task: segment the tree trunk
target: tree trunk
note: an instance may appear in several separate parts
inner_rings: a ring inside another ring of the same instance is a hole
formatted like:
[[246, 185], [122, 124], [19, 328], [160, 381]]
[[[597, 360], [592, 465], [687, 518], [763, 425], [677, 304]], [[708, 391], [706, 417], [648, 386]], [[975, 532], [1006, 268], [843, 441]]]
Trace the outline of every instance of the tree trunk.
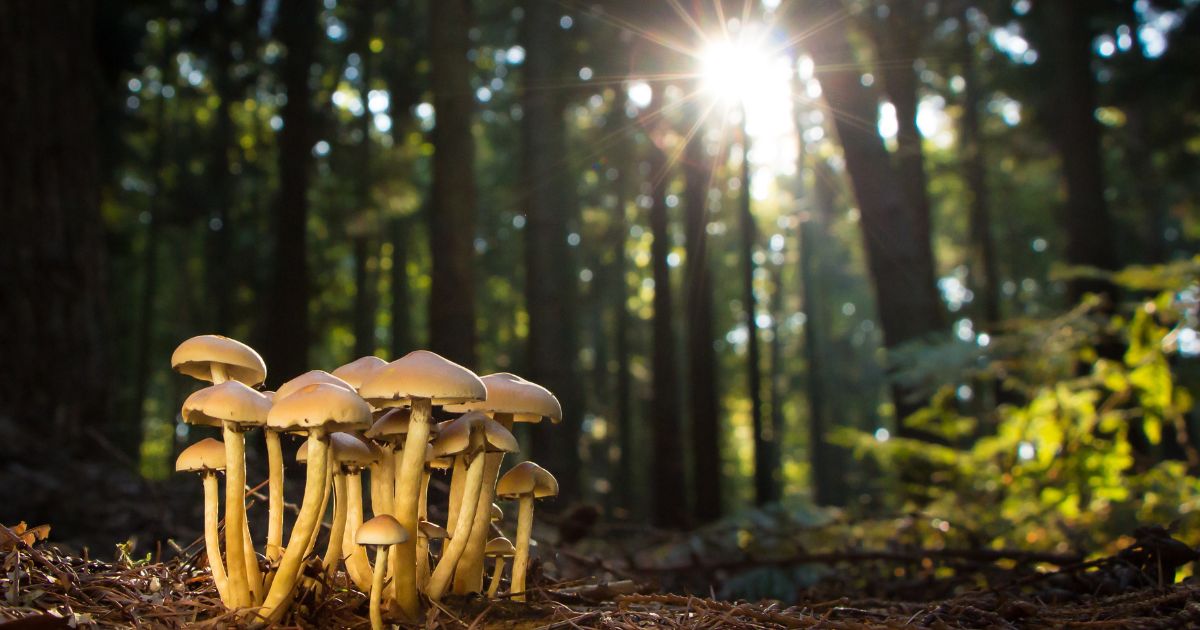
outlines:
[[[918, 220], [874, 124], [863, 123], [877, 120], [878, 97], [871, 88], [863, 85], [845, 21], [834, 17], [843, 9], [834, 0], [821, 0], [810, 5], [818, 11], [804, 17], [828, 27], [815, 30], [808, 40], [809, 51], [815, 60], [819, 79], [840, 140], [851, 185], [859, 207], [862, 236], [886, 348], [892, 348], [941, 329], [942, 315], [936, 288], [930, 281], [933, 276], [929, 239], [922, 239]], [[923, 401], [906, 388], [896, 385], [893, 389], [898, 435], [906, 437], [930, 437], [908, 427], [905, 418], [923, 405]]]
[[288, 5], [288, 10], [280, 12], [279, 36], [288, 53], [281, 72], [288, 99], [282, 109], [283, 128], [279, 133], [278, 144], [280, 187], [275, 214], [274, 228], [276, 252], [272, 283], [273, 295], [268, 316], [267, 361], [271, 384], [278, 384], [306, 371], [310, 330], [308, 312], [310, 283], [307, 258], [307, 238], [308, 196], [313, 132], [312, 92], [308, 83], [318, 31], [316, 0], [298, 0]]
[[471, 127], [473, 99], [468, 58], [469, 0], [440, 0], [429, 4], [431, 79], [436, 122], [432, 135], [435, 152], [433, 158], [432, 204], [429, 215], [432, 265], [430, 304], [430, 347], [434, 351], [469, 368], [476, 364], [476, 344], [474, 282], [476, 192], [474, 173], [475, 150]]
[[[684, 159], [685, 177], [684, 204], [687, 252], [685, 274], [686, 319], [689, 407], [691, 423], [693, 498], [695, 516], [700, 523], [716, 520], [721, 514], [721, 428], [719, 423], [713, 324], [712, 274], [707, 248], [707, 205], [714, 160], [706, 157], [702, 131], [697, 131], [686, 146]], [[692, 111], [699, 114], [699, 108], [693, 106]]]
[[218, 102], [214, 115], [215, 129], [209, 168], [210, 193], [213, 204], [207, 223], [202, 228], [208, 236], [208, 255], [205, 272], [207, 295], [212, 305], [211, 330], [221, 334], [232, 334], [231, 302], [237, 288], [235, 281], [238, 266], [233, 264], [232, 247], [233, 229], [230, 218], [230, 211], [236, 197], [237, 181], [231, 176], [229, 155], [236, 145], [230, 106], [235, 97], [235, 84], [230, 70], [232, 63], [231, 43], [233, 26], [228, 18], [230, 7], [230, 0], [218, 0], [217, 9], [212, 16], [215, 25], [212, 30], [213, 66], [211, 75]]
[[[416, 79], [416, 60], [411, 48], [417, 44], [409, 31], [417, 18], [412, 2], [404, 2], [392, 7], [390, 34], [391, 38], [385, 49], [393, 51], [384, 58], [392, 63], [383, 65], [387, 76], [389, 95], [389, 111], [392, 121], [393, 147], [402, 148], [407, 141], [407, 136], [414, 127], [414, 120], [409, 110], [420, 101], [421, 88]], [[390, 237], [392, 248], [392, 266], [390, 278], [391, 306], [391, 331], [390, 336], [391, 358], [398, 358], [418, 347], [418, 337], [413, 330], [414, 325], [408, 271], [409, 249], [414, 243], [412, 232], [418, 222], [409, 217], [395, 217], [389, 220]], [[428, 216], [429, 198], [425, 196], [418, 216]], [[404, 163], [410, 173], [415, 169], [410, 159]]]
[[[993, 325], [1000, 320], [999, 280], [994, 242], [991, 230], [990, 198], [987, 184], [983, 137], [980, 125], [980, 108], [984, 95], [975, 64], [975, 48], [964, 35], [964, 48], [962, 72], [965, 83], [960, 138], [965, 178], [970, 200], [970, 215], [969, 226], [972, 257], [971, 274], [976, 293], [979, 297], [985, 325]], [[969, 23], [963, 20], [964, 27], [969, 33]]]
[[351, 222], [354, 259], [355, 296], [353, 310], [354, 358], [375, 354], [375, 283], [368, 265], [373, 243], [371, 238], [374, 213], [371, 196], [371, 141], [370, 132], [373, 125], [373, 116], [368, 106], [372, 75], [372, 55], [370, 44], [373, 30], [374, 12], [373, 0], [361, 0], [358, 6], [357, 51], [360, 57], [360, 84], [359, 91], [363, 111], [357, 122], [361, 135], [355, 173], [357, 199], [354, 211], [357, 216]]
[[611, 228], [607, 239], [612, 249], [612, 261], [604, 276], [607, 287], [608, 304], [612, 305], [613, 333], [613, 355], [615, 371], [612, 408], [619, 447], [619, 456], [614, 477], [616, 503], [628, 512], [632, 513], [637, 495], [634, 491], [634, 426], [631, 407], [632, 374], [630, 369], [631, 353], [629, 340], [628, 283], [626, 278], [627, 258], [628, 222], [626, 216], [630, 187], [636, 183], [634, 174], [637, 168], [632, 149], [632, 139], [626, 134], [616, 141], [612, 160], [619, 172], [615, 193], [616, 199]]
[[52, 446], [30, 437], [29, 427], [38, 427], [37, 436], [54, 436], [53, 447], [59, 458], [81, 446], [81, 436], [90, 429], [108, 430], [110, 386], [105, 331], [104, 242], [98, 195], [99, 181], [96, 154], [97, 99], [94, 93], [98, 72], [93, 44], [93, 2], [82, 0], [70, 3], [0, 2], [0, 77], [4, 94], [0, 130], [0, 217], [5, 227], [0, 233], [0, 344], [10, 369], [0, 383], [0, 462], [31, 461]]
[[528, 54], [523, 68], [522, 104], [524, 113], [521, 123], [523, 190], [527, 198], [527, 223], [525, 229], [526, 303], [529, 319], [529, 378], [548, 388], [559, 397], [564, 413], [564, 422], [554, 430], [533, 432], [533, 457], [556, 472], [563, 494], [578, 495], [580, 481], [577, 448], [580, 431], [581, 389], [576, 346], [576, 303], [579, 298], [573, 252], [567, 243], [568, 221], [574, 202], [569, 177], [564, 171], [567, 163], [563, 91], [546, 88], [562, 83], [561, 61], [565, 53], [557, 21], [562, 13], [553, 5], [540, 0], [527, 1], [522, 36]]
[[[1066, 262], [1071, 265], [1081, 265], [1111, 270], [1117, 268], [1112, 221], [1104, 196], [1105, 183], [1101, 153], [1101, 129], [1094, 115], [1097, 104], [1092, 70], [1093, 31], [1090, 20], [1095, 5], [1087, 0], [1061, 0], [1045, 4], [1049, 29], [1047, 41], [1047, 62], [1052, 73], [1053, 126], [1057, 131], [1057, 141], [1068, 196], [1062, 214], [1062, 225], [1066, 242]], [[1087, 279], [1071, 281], [1068, 286], [1069, 299], [1077, 302], [1085, 293], [1096, 292], [1111, 298], [1115, 297], [1115, 289], [1107, 282]]]

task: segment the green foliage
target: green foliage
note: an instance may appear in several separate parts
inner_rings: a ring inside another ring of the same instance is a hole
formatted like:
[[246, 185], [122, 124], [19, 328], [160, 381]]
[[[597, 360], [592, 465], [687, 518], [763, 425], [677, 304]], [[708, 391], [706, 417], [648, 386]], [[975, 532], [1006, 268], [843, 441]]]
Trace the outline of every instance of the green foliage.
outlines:
[[[1181, 382], [1176, 366], [1194, 352], [1178, 340], [1191, 336], [1196, 314], [1194, 292], [1200, 268], [1195, 260], [1163, 266], [1135, 267], [1107, 275], [1091, 270], [1070, 272], [1113, 282], [1130, 295], [1141, 295], [1113, 313], [1097, 300], [1088, 300], [1062, 316], [1040, 322], [1027, 320], [1010, 323], [1009, 332], [992, 338], [986, 348], [959, 343], [910, 346], [900, 353], [899, 379], [938, 388], [930, 405], [908, 418], [907, 425], [939, 438], [944, 444], [896, 438], [881, 441], [871, 434], [845, 429], [836, 433], [836, 441], [874, 459], [898, 481], [901, 507], [942, 515], [977, 539], [996, 546], [1066, 547], [1071, 544], [1095, 552], [1140, 524], [1193, 521], [1200, 498], [1200, 481], [1194, 475], [1198, 461], [1194, 444], [1186, 439], [1192, 396]], [[961, 388], [966, 384], [980, 391], [996, 387], [1003, 403], [995, 408], [966, 399]], [[1200, 543], [1194, 529], [1181, 527], [1182, 535]], [[941, 378], [955, 373], [967, 376], [965, 383]]]

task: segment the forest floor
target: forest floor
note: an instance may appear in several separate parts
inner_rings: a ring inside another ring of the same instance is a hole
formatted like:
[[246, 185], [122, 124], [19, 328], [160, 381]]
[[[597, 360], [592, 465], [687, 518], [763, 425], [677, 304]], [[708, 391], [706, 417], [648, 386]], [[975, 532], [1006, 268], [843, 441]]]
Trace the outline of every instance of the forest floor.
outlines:
[[[592, 575], [569, 580], [548, 578], [545, 570], [534, 571], [535, 587], [528, 603], [478, 598], [451, 598], [429, 610], [425, 628], [583, 629], [684, 628], [1084, 628], [1091, 629], [1200, 627], [1200, 579], [1175, 580], [1177, 570], [1196, 559], [1196, 552], [1161, 528], [1142, 528], [1126, 547], [1112, 555], [1085, 561], [1047, 554], [1016, 551], [939, 549], [874, 552], [855, 550], [797, 559], [805, 564], [820, 563], [836, 569], [810, 585], [799, 588], [786, 604], [778, 600], [741, 601], [670, 593], [669, 588], [708, 570], [702, 567], [682, 568], [689, 576], [674, 576], [663, 570], [639, 576], [606, 566], [608, 559], [559, 550], [577, 566], [592, 565]], [[91, 559], [39, 540], [40, 531], [1, 527], [0, 628], [11, 630], [69, 627], [236, 627], [238, 620], [220, 605], [200, 551], [171, 545], [175, 552], [172, 560], [137, 559], [122, 551], [114, 562]], [[311, 582], [287, 624], [303, 628], [369, 627], [366, 598], [338, 576], [333, 584]], [[878, 579], [881, 569], [893, 579]]]

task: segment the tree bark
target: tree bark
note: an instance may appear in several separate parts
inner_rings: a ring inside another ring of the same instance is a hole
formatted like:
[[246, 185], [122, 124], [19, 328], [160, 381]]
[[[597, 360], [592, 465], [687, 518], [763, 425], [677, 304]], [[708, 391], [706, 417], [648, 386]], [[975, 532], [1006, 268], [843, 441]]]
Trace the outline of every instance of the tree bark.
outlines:
[[[971, 264], [971, 275], [976, 293], [979, 297], [985, 325], [993, 325], [1000, 320], [1000, 305], [999, 282], [995, 246], [991, 230], [991, 212], [979, 108], [983, 102], [984, 94], [975, 64], [975, 49], [965, 35], [962, 71], [965, 82], [960, 138], [964, 175], [970, 200], [970, 213], [969, 228], [972, 257]], [[963, 19], [964, 28], [969, 32], [968, 22]]]
[[80, 446], [83, 433], [92, 427], [108, 432], [109, 375], [105, 331], [104, 238], [98, 199], [99, 181], [96, 155], [97, 67], [93, 41], [93, 2], [64, 3], [0, 2], [0, 82], [5, 95], [0, 116], [0, 217], [5, 227], [0, 233], [0, 342], [11, 369], [0, 384], [0, 462], [30, 461], [52, 445], [30, 438], [29, 427], [38, 426], [37, 436], [54, 436], [53, 446], [59, 458]]
[[361, 0], [358, 6], [357, 41], [357, 51], [360, 57], [360, 80], [359, 91], [363, 111], [357, 122], [361, 136], [355, 168], [357, 206], [354, 210], [358, 216], [350, 224], [354, 226], [352, 237], [354, 261], [355, 294], [353, 310], [354, 358], [375, 354], [375, 314], [376, 302], [374, 276], [370, 271], [369, 264], [374, 241], [371, 237], [374, 223], [371, 219], [375, 216], [371, 196], [371, 129], [373, 125], [373, 116], [368, 106], [372, 75], [372, 52], [370, 48], [374, 17], [374, 5], [372, 0]]
[[429, 4], [431, 78], [436, 124], [432, 134], [434, 148], [430, 222], [430, 246], [432, 262], [430, 308], [430, 348], [434, 351], [469, 368], [476, 364], [476, 325], [474, 280], [476, 193], [474, 170], [475, 147], [471, 129], [473, 102], [468, 58], [469, 0], [440, 0]]
[[[707, 249], [707, 208], [714, 161], [706, 157], [702, 130], [698, 130], [691, 138], [685, 150], [684, 162], [685, 176], [684, 204], [687, 252], [685, 272], [685, 283], [689, 408], [691, 423], [693, 496], [694, 513], [698, 522], [709, 522], [721, 516], [721, 429], [719, 421], [713, 325], [712, 273]], [[692, 111], [699, 115], [698, 108], [693, 106]]]
[[[942, 329], [942, 315], [936, 288], [930, 281], [933, 276], [929, 240], [921, 238], [919, 223], [899, 175], [893, 167], [886, 149], [872, 122], [876, 120], [879, 100], [873, 89], [861, 83], [861, 74], [840, 5], [833, 0], [821, 0], [810, 5], [816, 10], [805, 17], [827, 27], [814, 29], [807, 46], [815, 61], [821, 86], [830, 111], [834, 112], [834, 127], [840, 140], [852, 189], [859, 207], [862, 236], [886, 348], [892, 348]], [[918, 396], [898, 385], [892, 388], [899, 436], [928, 437], [908, 427], [904, 419], [924, 403]]]
[[230, 106], [235, 97], [235, 85], [231, 71], [232, 57], [231, 47], [233, 26], [228, 17], [230, 10], [230, 0], [218, 0], [217, 9], [212, 16], [213, 24], [212, 32], [213, 62], [212, 79], [218, 102], [214, 115], [215, 121], [214, 135], [208, 173], [213, 204], [206, 223], [202, 228], [207, 236], [208, 254], [205, 271], [208, 298], [212, 305], [211, 320], [212, 331], [222, 334], [231, 334], [231, 297], [236, 294], [235, 276], [237, 267], [231, 259], [233, 229], [230, 213], [234, 201], [237, 184], [230, 171], [230, 152], [236, 146]]
[[279, 35], [287, 53], [282, 72], [287, 99], [281, 113], [284, 125], [278, 136], [280, 189], [277, 201], [274, 226], [276, 253], [272, 284], [273, 294], [268, 315], [267, 360], [271, 384], [277, 384], [306, 371], [310, 331], [308, 310], [310, 286], [307, 256], [308, 191], [310, 178], [313, 125], [312, 96], [309, 80], [318, 30], [316, 0], [297, 0], [280, 12]]
[[562, 83], [562, 60], [566, 52], [558, 22], [561, 12], [555, 5], [539, 0], [526, 1], [522, 35], [526, 51], [521, 98], [524, 114], [521, 122], [523, 191], [527, 197], [525, 230], [526, 306], [529, 318], [528, 353], [529, 378], [552, 390], [559, 398], [565, 415], [562, 425], [533, 433], [533, 457], [556, 472], [563, 494], [578, 495], [580, 481], [577, 450], [580, 431], [581, 389], [576, 336], [578, 290], [573, 251], [568, 245], [568, 218], [575, 203], [568, 174], [563, 92], [550, 87]]

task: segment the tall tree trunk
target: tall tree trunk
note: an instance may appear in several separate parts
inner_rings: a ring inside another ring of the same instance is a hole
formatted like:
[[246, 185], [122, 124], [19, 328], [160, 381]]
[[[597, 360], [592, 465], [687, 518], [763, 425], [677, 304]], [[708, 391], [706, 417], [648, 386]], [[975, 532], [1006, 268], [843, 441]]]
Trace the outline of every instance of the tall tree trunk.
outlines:
[[523, 190], [527, 197], [527, 223], [525, 228], [526, 306], [529, 318], [528, 357], [529, 378], [550, 389], [561, 399], [565, 421], [554, 430], [533, 432], [533, 456], [556, 471], [563, 493], [578, 494], [580, 480], [577, 451], [580, 430], [581, 388], [575, 336], [578, 293], [574, 255], [567, 242], [567, 219], [575, 202], [566, 173], [567, 163], [564, 106], [560, 90], [548, 88], [562, 81], [561, 62], [565, 54], [558, 22], [561, 13], [555, 5], [539, 0], [526, 1], [522, 35], [526, 51], [521, 98], [524, 113], [521, 123]]
[[[865, 122], [876, 120], [879, 100], [871, 87], [863, 85], [841, 5], [833, 0], [819, 0], [809, 5], [815, 11], [803, 17], [825, 27], [815, 30], [807, 41], [818, 70], [817, 74], [830, 110], [835, 113], [834, 125], [840, 140], [851, 185], [860, 210], [862, 236], [886, 348], [892, 348], [942, 328], [942, 315], [936, 288], [929, 280], [934, 277], [929, 239], [922, 239], [918, 218], [909, 204], [905, 188], [874, 125]], [[906, 388], [896, 385], [893, 389], [898, 435], [908, 437], [931, 437], [908, 426], [904, 419], [922, 405], [923, 401]]]
[[355, 209], [356, 219], [351, 222], [354, 227], [352, 235], [354, 259], [355, 296], [353, 309], [354, 356], [359, 357], [375, 353], [375, 292], [373, 278], [368, 265], [373, 243], [371, 237], [374, 213], [371, 195], [371, 141], [370, 132], [373, 125], [373, 115], [368, 106], [372, 75], [372, 52], [370, 46], [373, 31], [374, 11], [373, 0], [361, 0], [357, 8], [359, 12], [356, 37], [358, 43], [357, 50], [360, 57], [360, 82], [359, 93], [363, 109], [358, 121], [358, 127], [361, 134], [356, 166], [357, 205]]
[[236, 294], [236, 286], [233, 281], [238, 267], [232, 263], [232, 249], [233, 227], [230, 220], [230, 211], [234, 202], [237, 183], [230, 173], [230, 152], [235, 146], [234, 127], [230, 112], [231, 103], [235, 97], [235, 85], [231, 71], [232, 60], [231, 43], [234, 37], [232, 31], [234, 27], [229, 20], [230, 0], [218, 0], [217, 9], [212, 18], [215, 25], [212, 29], [213, 65], [211, 74], [218, 101], [215, 113], [215, 130], [209, 168], [210, 193], [214, 205], [210, 211], [207, 224], [203, 228], [208, 237], [208, 257], [205, 264], [207, 295], [212, 305], [211, 330], [223, 334], [230, 334], [232, 296]]
[[[981, 309], [985, 324], [993, 325], [1000, 320], [999, 280], [995, 247], [991, 229], [990, 201], [988, 188], [979, 109], [983, 102], [984, 94], [975, 63], [975, 47], [970, 43], [969, 36], [964, 36], [964, 49], [962, 70], [965, 81], [960, 137], [965, 179], [970, 199], [970, 240], [972, 256], [971, 273], [976, 294], [980, 297]], [[964, 19], [963, 28], [970, 33], [969, 23]]]
[[[649, 151], [650, 175], [653, 179], [649, 220], [652, 236], [651, 253], [654, 288], [653, 304], [652, 381], [651, 421], [652, 429], [652, 462], [651, 473], [652, 519], [657, 526], [680, 529], [688, 524], [685, 471], [677, 380], [670, 270], [667, 259], [671, 249], [668, 213], [666, 203], [669, 164], [665, 152], [652, 142]], [[661, 99], [661, 91], [655, 89], [655, 100]]]
[[[707, 214], [708, 196], [714, 164], [705, 154], [702, 128], [692, 136], [685, 150], [684, 164], [685, 172], [684, 204], [687, 252], [685, 274], [686, 319], [689, 407], [691, 424], [693, 497], [694, 513], [699, 522], [709, 522], [721, 516], [721, 428], [719, 423], [713, 324], [712, 274], [707, 248]], [[699, 113], [698, 108], [692, 107], [693, 112]]]
[[750, 189], [752, 170], [749, 160], [751, 139], [746, 131], [746, 112], [743, 107], [741, 133], [742, 152], [741, 183], [739, 195], [739, 225], [741, 241], [742, 277], [742, 298], [747, 336], [747, 395], [750, 401], [754, 449], [754, 480], [756, 505], [765, 505], [779, 499], [778, 475], [775, 436], [763, 415], [761, 363], [757, 317], [757, 302], [754, 286], [755, 271], [754, 250], [757, 239], [757, 227], [752, 213]]
[[[1044, 4], [1048, 22], [1047, 61], [1052, 72], [1053, 126], [1057, 131], [1057, 141], [1068, 196], [1062, 214], [1062, 225], [1066, 242], [1066, 263], [1073, 265], [1083, 265], [1104, 269], [1117, 269], [1112, 220], [1104, 196], [1104, 178], [1101, 149], [1101, 130], [1094, 114], [1097, 105], [1094, 80], [1091, 68], [1093, 45], [1093, 29], [1090, 22], [1095, 5], [1087, 0], [1061, 0]], [[1110, 283], [1090, 279], [1071, 281], [1068, 286], [1069, 299], [1076, 301], [1088, 292], [1097, 292], [1112, 298], [1115, 291]]]
[[634, 426], [631, 407], [632, 385], [628, 305], [629, 289], [626, 277], [627, 259], [628, 222], [626, 216], [630, 187], [635, 184], [636, 163], [629, 134], [624, 134], [616, 143], [612, 160], [619, 172], [615, 192], [616, 199], [611, 228], [606, 239], [612, 249], [612, 263], [605, 271], [607, 303], [612, 305], [614, 366], [613, 411], [619, 449], [619, 456], [614, 477], [616, 503], [627, 511], [633, 512], [636, 495], [634, 491]]
[[309, 78], [317, 36], [317, 13], [315, 0], [296, 0], [280, 13], [279, 36], [287, 51], [282, 73], [288, 99], [282, 110], [283, 128], [278, 135], [280, 188], [275, 211], [275, 256], [272, 285], [273, 293], [268, 318], [267, 358], [271, 383], [277, 384], [306, 371], [310, 330], [308, 313], [310, 284], [307, 256], [308, 189], [310, 177], [313, 117], [311, 92]]
[[82, 0], [70, 3], [0, 2], [0, 81], [4, 95], [0, 125], [0, 214], [4, 227], [0, 234], [0, 346], [11, 369], [0, 382], [0, 462], [32, 461], [52, 444], [32, 437], [28, 427], [38, 426], [37, 436], [54, 436], [53, 446], [59, 458], [79, 447], [83, 433], [89, 429], [112, 430], [107, 424], [110, 384], [105, 337], [104, 243], [98, 195], [99, 185], [96, 155], [97, 67], [93, 41], [93, 2]]
[[408, 224], [404, 219], [394, 218], [389, 222], [391, 234], [392, 252], [392, 266], [390, 278], [391, 292], [391, 358], [398, 358], [415, 349], [410, 302], [410, 289], [407, 269], [408, 263]]
[[[392, 6], [390, 34], [391, 39], [384, 49], [392, 51], [387, 57], [392, 63], [385, 66], [389, 93], [389, 112], [392, 119], [391, 133], [394, 147], [403, 148], [407, 141], [407, 136], [414, 127], [414, 120], [410, 111], [421, 99], [421, 89], [416, 78], [416, 61], [412, 48], [417, 44], [408, 30], [417, 19], [414, 2], [403, 2]], [[398, 358], [415, 349], [418, 345], [417, 336], [412, 329], [414, 325], [408, 272], [409, 250], [414, 241], [411, 233], [417, 221], [409, 217], [395, 217], [389, 220], [390, 239], [392, 247], [392, 266], [390, 278], [391, 304], [391, 331], [390, 335], [391, 357]], [[428, 215], [429, 198], [425, 195], [418, 215], [424, 217]], [[411, 161], [405, 161], [410, 173], [415, 169]]]
[[435, 152], [433, 158], [432, 204], [429, 215], [432, 264], [430, 306], [430, 346], [433, 351], [468, 367], [474, 367], [476, 360], [476, 326], [474, 281], [476, 192], [474, 173], [475, 150], [471, 127], [473, 100], [468, 57], [469, 0], [440, 0], [429, 3], [431, 58], [431, 79], [436, 122], [432, 135]]

